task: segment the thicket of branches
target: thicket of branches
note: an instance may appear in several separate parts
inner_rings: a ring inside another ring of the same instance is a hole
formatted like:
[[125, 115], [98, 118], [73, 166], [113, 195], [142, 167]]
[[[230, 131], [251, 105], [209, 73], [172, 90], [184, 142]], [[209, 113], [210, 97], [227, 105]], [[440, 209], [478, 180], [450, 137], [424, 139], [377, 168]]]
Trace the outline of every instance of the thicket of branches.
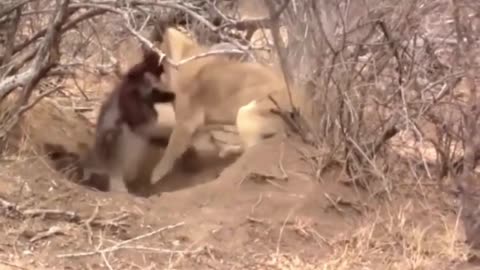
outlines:
[[[301, 82], [313, 96], [315, 120], [308, 130], [312, 134], [315, 145], [329, 148], [322, 160], [315, 160], [320, 172], [334, 163], [344, 165], [354, 183], [368, 190], [370, 184], [367, 179], [380, 179], [389, 199], [392, 183], [387, 169], [395, 166], [386, 147], [392, 138], [402, 133], [411, 134], [413, 140], [431, 143], [436, 151], [436, 164], [429, 163], [419, 154], [418, 162], [428, 178], [440, 180], [447, 176], [454, 176], [463, 200], [462, 212], [470, 241], [475, 243], [475, 235], [480, 235], [476, 225], [479, 188], [474, 176], [477, 154], [477, 116], [475, 76], [477, 69], [477, 42], [480, 4], [473, 0], [434, 1], [420, 0], [395, 1], [391, 0], [307, 0], [301, 1], [265, 0], [270, 16], [257, 19], [240, 19], [235, 11], [238, 3], [234, 1], [207, 0], [189, 1], [132, 1], [14, 0], [0, 3], [0, 102], [14, 91], [20, 93], [17, 105], [3, 121], [1, 129], [3, 137], [24, 112], [38, 101], [30, 99], [39, 82], [54, 77], [74, 76], [77, 69], [100, 73], [114, 73], [118, 68], [118, 61], [111, 52], [122, 39], [132, 34], [146, 46], [155, 36], [155, 26], [169, 24], [182, 24], [197, 34], [201, 42], [212, 43], [227, 41], [248, 52], [250, 48], [249, 39], [257, 29], [270, 29], [274, 41], [271, 45], [276, 51], [288, 83]], [[95, 54], [100, 54], [95, 64], [85, 61]], [[425, 127], [431, 127], [435, 136], [425, 136]], [[282, 35], [284, 29], [289, 34], [286, 42]], [[110, 34], [107, 41], [102, 38], [106, 31]], [[35, 99], [53, 93], [54, 88]], [[301, 126], [301, 133], [305, 133], [305, 126]]]

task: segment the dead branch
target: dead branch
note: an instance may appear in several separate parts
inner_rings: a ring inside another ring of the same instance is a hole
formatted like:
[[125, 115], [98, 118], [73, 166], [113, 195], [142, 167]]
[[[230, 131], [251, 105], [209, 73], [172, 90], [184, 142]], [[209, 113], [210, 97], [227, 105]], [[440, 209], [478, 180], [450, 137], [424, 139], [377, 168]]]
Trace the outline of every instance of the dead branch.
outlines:
[[[72, 20], [64, 24], [60, 32], [63, 33], [73, 28], [79, 23], [83, 21], [102, 14], [106, 12], [112, 12], [123, 16], [128, 19], [130, 16], [124, 16], [128, 13], [121, 9], [115, 7], [115, 3], [106, 1], [101, 4], [93, 3], [73, 4], [68, 7], [68, 12], [67, 16], [70, 17], [82, 8], [86, 8], [90, 9]], [[192, 16], [216, 32], [229, 27], [245, 27], [250, 24], [257, 23], [261, 23], [267, 20], [267, 18], [260, 20], [241, 21], [237, 22], [232, 21], [220, 27], [215, 26], [206, 21], [200, 16], [183, 5], [172, 3], [157, 3], [145, 1], [133, 1], [130, 6], [154, 5], [166, 8], [177, 9]], [[25, 86], [27, 82], [34, 76], [32, 68], [22, 73], [7, 77], [0, 84], [0, 100], [2, 100], [14, 89], [19, 86]], [[38, 49], [34, 49], [15, 61], [16, 63], [9, 68], [7, 72], [8, 75], [16, 73], [24, 64], [33, 58], [38, 54]], [[46, 34], [48, 29], [41, 30], [21, 44], [14, 46], [10, 54], [18, 53]], [[133, 28], [129, 23], [126, 28], [139, 39], [144, 45], [148, 43], [146, 39], [141, 38]], [[277, 17], [286, 6], [285, 4], [278, 10], [274, 12], [273, 17]], [[212, 52], [206, 55], [195, 57], [188, 61], [213, 54], [226, 52]], [[8, 53], [2, 60], [5, 62], [8, 60]], [[241, 46], [235, 41], [230, 40], [239, 47]], [[231, 51], [230, 53], [241, 53], [238, 51]]]
[[[270, 15], [273, 19], [277, 15], [275, 19], [271, 21], [271, 30], [274, 43], [280, 58], [280, 63], [282, 71], [287, 87], [288, 94], [291, 106], [295, 112], [296, 108], [293, 103], [291, 91], [290, 87], [292, 82], [292, 77], [289, 70], [289, 67], [286, 56], [285, 46], [280, 35], [280, 25], [278, 17], [281, 14], [275, 14], [275, 6], [273, 0], [268, 0], [264, 3], [266, 3], [268, 7]], [[284, 0], [283, 9], [282, 10], [286, 8], [291, 0]]]
[[[168, 59], [164, 58], [164, 54], [154, 47], [153, 43], [146, 38], [142, 36], [139, 32], [135, 30], [131, 22], [130, 17], [128, 12], [119, 8], [118, 8], [104, 4], [94, 4], [87, 3], [83, 4], [77, 4], [76, 6], [80, 7], [84, 7], [98, 9], [102, 10], [105, 12], [110, 12], [115, 14], [120, 15], [124, 18], [125, 24], [126, 29], [142, 43], [142, 45], [146, 46], [147, 48], [156, 52], [161, 56], [161, 61], [165, 60], [174, 67], [178, 67], [179, 63], [174, 63]], [[158, 4], [143, 2], [137, 2], [133, 1], [132, 5], [138, 4], [151, 5], [156, 5], [169, 8], [177, 8], [183, 11], [187, 12], [193, 16], [197, 16], [195, 17], [204, 24], [208, 26], [214, 31], [220, 31], [209, 22], [202, 17], [195, 13], [180, 5], [167, 3], [158, 3]], [[210, 52], [199, 56], [193, 57], [189, 60], [181, 64], [183, 64], [189, 61], [203, 57], [209, 56], [209, 55], [230, 53], [235, 54], [242, 54], [246, 52], [238, 50], [229, 50], [227, 51]], [[239, 48], [243, 47], [236, 41], [231, 39], [227, 39]]]
[[37, 1], [35, 0], [23, 0], [23, 1], [16, 3], [2, 10], [0, 10], [0, 18], [1, 18], [11, 13], [20, 8], [26, 4], [30, 2]]
[[23, 85], [23, 95], [20, 101], [20, 104], [24, 104], [28, 101], [33, 89], [40, 80], [50, 69], [56, 65], [59, 58], [58, 45], [59, 47], [61, 25], [66, 21], [67, 10], [70, 0], [65, 0], [61, 3], [57, 1], [58, 9], [56, 13], [52, 17], [49, 29], [44, 41], [40, 45], [35, 57], [34, 62], [28, 70], [20, 74], [8, 77], [4, 80], [0, 82], [0, 101], [4, 99], [7, 95], [17, 87]]
[[[12, 54], [15, 54], [23, 50], [36, 41], [41, 38], [45, 36], [48, 31], [49, 27], [47, 27], [37, 32], [31, 37], [22, 43], [15, 46], [12, 51]], [[80, 8], [71, 8], [71, 6], [68, 10], [68, 15], [66, 16], [70, 16], [76, 13], [79, 9]], [[0, 61], [1, 59], [4, 63], [8, 63], [4, 60], [2, 56], [0, 56]], [[36, 50], [32, 53], [36, 54]]]
[[22, 13], [22, 6], [19, 6], [14, 12], [13, 18], [10, 23], [9, 29], [6, 36], [7, 40], [7, 42], [5, 46], [6, 47], [3, 59], [1, 60], [0, 61], [0, 67], [3, 63], [7, 63], [10, 59], [13, 53], [13, 49], [15, 44], [15, 36], [17, 33], [18, 27]]
[[85, 252], [66, 254], [62, 254], [56, 256], [59, 258], [65, 258], [89, 256], [99, 254], [103, 254], [113, 252], [123, 248], [126, 245], [131, 243], [160, 233], [165, 231], [174, 229], [182, 226], [186, 223], [184, 222], [180, 222], [176, 224], [163, 227], [151, 232], [123, 241], [114, 245], [110, 247], [99, 250]]
[[35, 86], [36, 86], [43, 76], [45, 76], [52, 67], [56, 65], [60, 57], [59, 52], [59, 45], [61, 37], [60, 34], [61, 28], [67, 18], [68, 6], [71, 0], [64, 0], [61, 2], [58, 0], [56, 2], [58, 9], [56, 16], [52, 19], [50, 27], [44, 41], [40, 46], [32, 67], [35, 71], [27, 83], [23, 90], [23, 94], [20, 100], [20, 105], [23, 105], [27, 103]]
[[477, 133], [477, 129], [479, 113], [477, 90], [474, 79], [474, 56], [472, 53], [473, 42], [472, 37], [472, 32], [465, 20], [465, 15], [462, 13], [460, 0], [452, 0], [452, 11], [457, 39], [457, 53], [458, 61], [461, 67], [465, 72], [465, 78], [468, 88], [469, 93], [468, 112], [464, 114], [465, 129], [464, 136], [464, 148], [463, 171], [460, 176], [455, 178], [461, 198], [461, 216], [464, 223], [466, 238], [466, 242], [472, 246], [473, 252], [470, 259], [479, 260], [478, 251], [480, 248], [480, 240], [479, 236], [480, 228], [479, 224], [480, 215], [478, 206], [480, 202], [480, 185], [474, 171], [477, 164], [476, 157], [480, 143], [480, 139]]
[[29, 270], [29, 268], [26, 268], [12, 263], [1, 260], [0, 259], [0, 264], [7, 265], [5, 266], [11, 267], [15, 269]]
[[463, 174], [472, 174], [476, 166], [476, 160], [477, 146], [480, 145], [476, 130], [479, 114], [479, 110], [477, 100], [476, 86], [474, 80], [473, 68], [474, 68], [473, 58], [471, 52], [471, 45], [472, 47], [470, 33], [466, 31], [466, 27], [461, 19], [460, 10], [458, 0], [452, 1], [453, 7], [453, 15], [457, 36], [457, 53], [461, 67], [465, 70], [465, 79], [467, 83], [469, 92], [469, 113], [464, 114], [465, 122], [465, 149], [463, 169], [464, 169]]
[[[107, 10], [97, 9], [93, 9], [83, 13], [74, 19], [70, 21], [65, 23], [61, 30], [61, 33], [64, 33], [72, 29], [82, 22], [97, 16], [104, 14]], [[30, 45], [42, 37], [46, 34], [48, 29], [46, 28], [39, 31], [34, 35], [24, 42], [14, 47], [13, 53], [17, 53], [23, 50]], [[69, 9], [68, 16], [72, 16], [79, 8], [73, 7]]]
[[[66, 23], [62, 28], [61, 32], [62, 34], [76, 27], [80, 23], [87, 20], [105, 13], [105, 10], [98, 9], [85, 12], [74, 19]], [[34, 58], [39, 48], [33, 48], [29, 52], [22, 55], [16, 59], [15, 58], [15, 63], [12, 63], [11, 66], [5, 74], [6, 75], [10, 75], [14, 74], [23, 66], [29, 61]], [[11, 76], [3, 81], [5, 84], [5, 88], [11, 90], [4, 92], [7, 94], [0, 94], [0, 100], [2, 100], [15, 88], [22, 85], [23, 78], [16, 78], [15, 76]], [[25, 42], [17, 46], [13, 49], [13, 53], [17, 53], [25, 49], [29, 45], [38, 39], [44, 36], [48, 29], [43, 29], [38, 32], [32, 37]], [[73, 12], [69, 12], [69, 16], [73, 14]], [[0, 81], [0, 89], [2, 84]], [[24, 74], [28, 76], [28, 73]], [[20, 76], [21, 74], [16, 75]]]
[[379, 27], [383, 33], [390, 49], [395, 58], [397, 62], [398, 68], [398, 75], [399, 73], [398, 80], [398, 84], [401, 85], [403, 84], [403, 69], [402, 64], [399, 53], [397, 48], [398, 46], [396, 42], [393, 38], [392, 35], [384, 21], [378, 20], [376, 23]]
[[277, 109], [275, 113], [279, 114], [282, 119], [290, 126], [295, 133], [299, 134], [304, 142], [308, 143], [312, 143], [312, 140], [308, 134], [311, 132], [307, 126], [305, 121], [302, 119], [298, 109], [296, 106], [298, 104], [293, 104], [291, 89], [293, 79], [287, 59], [286, 48], [280, 35], [280, 24], [279, 17], [289, 4], [291, 0], [284, 0], [280, 8], [276, 9], [273, 0], [267, 0], [266, 3], [270, 14], [269, 27], [271, 30], [273, 39], [280, 61], [280, 65], [287, 88], [286, 89], [292, 111], [288, 113], [281, 111], [279, 106], [270, 96], [269, 99], [276, 105]]
[[177, 68], [181, 65], [183, 65], [189, 62], [197, 59], [214, 55], [219, 54], [238, 54], [242, 55], [244, 52], [240, 50], [217, 50], [211, 51], [193, 56], [182, 60], [176, 63], [171, 60], [162, 52], [153, 45], [153, 43], [136, 31], [131, 24], [128, 13], [122, 11], [117, 9], [111, 8], [107, 9], [111, 11], [122, 15], [126, 21], [126, 25], [125, 25], [129, 32], [137, 38], [139, 42], [150, 50], [156, 52], [160, 57], [160, 62], [166, 61], [171, 67]]
[[59, 220], [69, 222], [80, 225], [85, 225], [90, 227], [111, 228], [121, 227], [123, 223], [118, 223], [122, 220], [130, 216], [127, 212], [111, 219], [102, 219], [97, 216], [98, 209], [95, 210], [94, 214], [89, 217], [83, 217], [77, 213], [73, 211], [68, 211], [57, 209], [24, 209], [20, 206], [14, 203], [12, 203], [4, 199], [0, 198], [0, 209], [4, 209], [8, 214], [7, 216], [12, 217], [17, 217], [23, 219], [31, 218], [36, 217], [40, 217], [44, 219]]
[[[268, 28], [272, 28], [272, 22], [276, 21], [287, 7], [290, 2], [289, 0], [285, 0], [278, 8], [271, 11], [269, 17], [265, 18], [253, 19], [248, 19], [236, 21], [234, 20], [228, 20], [228, 22], [224, 23], [219, 26], [215, 28], [215, 31], [220, 31], [226, 28], [232, 28], [243, 31], [252, 31], [252, 32], [260, 27]], [[225, 20], [225, 16], [221, 17]]]
[[38, 241], [49, 237], [55, 235], [62, 234], [64, 235], [65, 233], [63, 229], [61, 227], [57, 226], [52, 226], [46, 231], [40, 232], [36, 234], [36, 235], [29, 239], [29, 242], [33, 243]]
[[[71, 0], [56, 0], [57, 12], [51, 17], [49, 30], [44, 40], [40, 45], [32, 65], [27, 71], [23, 73], [22, 81], [17, 81], [18, 85], [23, 85], [22, 95], [20, 97], [17, 101], [17, 107], [10, 112], [12, 116], [2, 129], [1, 137], [4, 137], [18, 122], [21, 116], [26, 110], [23, 106], [27, 104], [32, 94], [33, 90], [43, 77], [45, 77], [48, 73], [58, 62], [60, 58], [59, 48], [61, 37], [60, 33], [61, 27], [67, 18], [68, 6]], [[0, 87], [0, 101], [4, 99], [15, 87], [11, 82], [10, 86], [13, 88], [4, 88]], [[5, 81], [9, 82], [8, 77]], [[6, 85], [0, 82], [0, 85]], [[25, 108], [29, 108], [32, 106], [28, 106]], [[14, 78], [18, 76], [11, 76]]]
[[64, 88], [60, 86], [58, 86], [44, 93], [43, 93], [36, 98], [31, 102], [20, 107], [17, 113], [20, 116], [32, 108], [37, 104], [44, 98], [49, 96], [54, 93]]
[[[223, 30], [228, 28], [232, 28], [243, 31], [244, 30], [248, 30], [254, 28], [256, 29], [260, 26], [264, 27], [269, 28], [272, 21], [278, 18], [288, 5], [290, 1], [286, 0], [278, 8], [273, 10], [269, 17], [264, 18], [252, 19], [248, 19], [236, 21], [228, 18], [222, 14], [216, 14], [221, 16], [219, 17], [215, 17], [215, 19], [217, 26], [212, 23], [203, 17], [199, 14], [193, 11], [188, 7], [180, 3], [168, 2], [137, 1], [131, 1], [130, 4], [132, 6], [150, 5], [162, 7], [164, 8], [175, 9], [193, 18], [204, 25], [208, 27], [211, 31], [219, 33]], [[214, 10], [218, 13], [220, 11]]]

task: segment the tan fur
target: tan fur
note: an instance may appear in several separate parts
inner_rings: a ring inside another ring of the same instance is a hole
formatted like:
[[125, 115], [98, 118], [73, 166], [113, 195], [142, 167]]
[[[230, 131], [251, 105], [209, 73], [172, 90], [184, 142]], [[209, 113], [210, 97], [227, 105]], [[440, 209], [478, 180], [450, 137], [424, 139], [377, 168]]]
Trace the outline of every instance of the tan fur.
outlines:
[[[167, 85], [176, 93], [175, 110], [176, 123], [165, 152], [160, 162], [153, 171], [151, 183], [157, 182], [169, 173], [178, 157], [186, 150], [197, 130], [203, 126], [213, 124], [236, 124], [243, 145], [224, 148], [219, 155], [239, 154], [245, 149], [258, 143], [265, 137], [284, 132], [285, 125], [282, 119], [271, 111], [277, 107], [267, 98], [270, 94], [284, 108], [290, 110], [285, 83], [282, 75], [276, 69], [256, 63], [236, 61], [221, 55], [213, 55], [191, 61], [175, 69], [166, 65]], [[200, 45], [184, 34], [172, 28], [168, 28], [165, 33], [161, 49], [175, 62], [208, 51], [206, 47]], [[303, 100], [303, 92], [291, 90], [296, 93], [293, 97], [297, 102]]]
[[[217, 43], [213, 45], [210, 47], [210, 51], [222, 51], [236, 50], [240, 49], [233, 44], [228, 42], [223, 42], [221, 43]], [[242, 53], [244, 54], [228, 54], [227, 56], [229, 59], [241, 61], [248, 61], [249, 59], [249, 55], [246, 53]]]

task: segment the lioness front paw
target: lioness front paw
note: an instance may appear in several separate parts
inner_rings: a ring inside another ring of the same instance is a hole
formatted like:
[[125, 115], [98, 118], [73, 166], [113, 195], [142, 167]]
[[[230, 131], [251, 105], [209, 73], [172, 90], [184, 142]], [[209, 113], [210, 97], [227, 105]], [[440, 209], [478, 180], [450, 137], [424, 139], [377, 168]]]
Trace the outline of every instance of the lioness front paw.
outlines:
[[155, 184], [165, 177], [173, 166], [162, 166], [160, 165], [153, 170], [152, 174], [151, 181], [150, 181], [153, 186]]

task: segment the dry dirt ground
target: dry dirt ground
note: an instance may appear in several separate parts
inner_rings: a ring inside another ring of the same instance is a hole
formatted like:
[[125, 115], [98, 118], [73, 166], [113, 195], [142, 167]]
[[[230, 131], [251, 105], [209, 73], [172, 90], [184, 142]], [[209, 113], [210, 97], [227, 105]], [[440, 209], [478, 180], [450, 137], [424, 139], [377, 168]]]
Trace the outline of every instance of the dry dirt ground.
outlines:
[[[85, 77], [83, 81], [89, 101], [85, 101], [73, 85], [67, 82], [63, 94], [41, 102], [28, 113], [9, 144], [12, 149], [1, 158], [0, 184], [0, 269], [269, 269], [457, 269], [465, 260], [466, 248], [463, 243], [463, 233], [457, 217], [455, 197], [445, 186], [427, 178], [413, 176], [408, 160], [399, 157], [387, 174], [372, 173], [369, 190], [353, 184], [335, 166], [321, 173], [317, 169], [325, 158], [321, 150], [305, 146], [294, 138], [274, 138], [250, 150], [234, 161], [215, 160], [207, 146], [201, 154], [198, 172], [176, 171], [155, 189], [149, 197], [98, 191], [74, 183], [53, 169], [40, 148], [46, 142], [61, 144], [71, 151], [80, 151], [79, 144], [91, 142], [93, 125], [91, 121], [98, 109], [98, 103], [111, 85], [112, 79]], [[94, 107], [93, 111], [81, 115], [73, 112], [80, 107]]]

